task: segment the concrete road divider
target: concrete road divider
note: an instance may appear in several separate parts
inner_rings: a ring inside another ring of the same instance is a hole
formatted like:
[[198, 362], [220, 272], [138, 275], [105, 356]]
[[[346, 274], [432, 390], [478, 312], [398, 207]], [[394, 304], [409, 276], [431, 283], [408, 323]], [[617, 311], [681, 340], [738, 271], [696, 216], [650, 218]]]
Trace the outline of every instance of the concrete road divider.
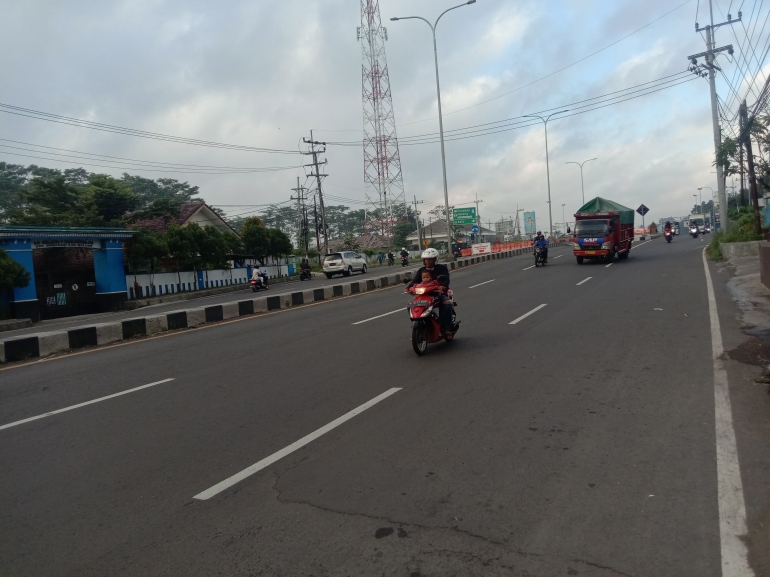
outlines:
[[[399, 285], [411, 278], [413, 272], [408, 271], [375, 278], [358, 279], [331, 286], [277, 294], [264, 293], [259, 297], [209, 306], [197, 307], [117, 321], [75, 327], [67, 330], [42, 332], [15, 338], [10, 336], [4, 340], [0, 340], [0, 362], [18, 361], [36, 357], [44, 357], [54, 354], [91, 346], [102, 346], [133, 338], [150, 336], [172, 330], [195, 328], [205, 324], [313, 303]], [[495, 259], [506, 258], [532, 251], [531, 247], [527, 247], [483, 255], [461, 258], [448, 264], [452, 271]]]

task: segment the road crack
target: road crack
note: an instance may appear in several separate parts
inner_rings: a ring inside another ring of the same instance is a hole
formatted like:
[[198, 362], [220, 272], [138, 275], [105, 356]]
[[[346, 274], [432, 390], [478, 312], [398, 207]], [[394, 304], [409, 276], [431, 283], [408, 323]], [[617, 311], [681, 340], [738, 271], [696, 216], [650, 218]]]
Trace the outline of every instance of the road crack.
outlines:
[[[447, 531], [461, 534], [491, 545], [504, 548], [510, 553], [526, 557], [556, 559], [565, 562], [580, 563], [598, 569], [611, 572], [616, 575], [623, 577], [634, 577], [634, 576], [608, 566], [576, 558], [569, 558], [546, 553], [540, 553], [510, 548], [507, 543], [461, 528], [455, 525], [450, 526], [442, 525], [425, 525], [409, 521], [402, 521], [386, 516], [368, 514], [368, 513], [346, 511], [320, 505], [304, 500], [293, 500], [284, 498], [278, 486], [282, 475], [296, 468], [302, 463], [304, 459], [280, 473], [276, 473], [271, 489], [275, 492], [277, 501], [284, 505], [302, 505], [322, 512], [349, 517], [360, 517], [399, 526], [428, 531]], [[475, 560], [486, 566], [496, 561], [501, 564], [500, 557], [486, 557], [465, 551], [454, 551], [446, 549], [436, 549], [430, 554], [449, 554]]]

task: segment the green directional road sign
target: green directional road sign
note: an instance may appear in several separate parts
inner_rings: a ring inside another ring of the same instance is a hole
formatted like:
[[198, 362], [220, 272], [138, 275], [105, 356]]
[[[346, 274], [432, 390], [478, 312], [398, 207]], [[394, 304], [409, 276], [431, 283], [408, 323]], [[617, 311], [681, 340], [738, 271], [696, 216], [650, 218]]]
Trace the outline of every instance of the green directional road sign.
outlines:
[[477, 224], [476, 207], [471, 207], [469, 208], [453, 208], [453, 221], [455, 225]]

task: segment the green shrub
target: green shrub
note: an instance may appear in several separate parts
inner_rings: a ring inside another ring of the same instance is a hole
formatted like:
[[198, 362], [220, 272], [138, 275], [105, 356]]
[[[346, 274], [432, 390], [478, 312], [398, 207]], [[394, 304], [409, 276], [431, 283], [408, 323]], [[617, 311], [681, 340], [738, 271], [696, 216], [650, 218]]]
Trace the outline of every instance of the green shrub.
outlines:
[[711, 241], [707, 247], [706, 251], [707, 257], [711, 260], [716, 261], [720, 261], [724, 258], [721, 250], [721, 246], [720, 242], [722, 237], [723, 232], [714, 232]]

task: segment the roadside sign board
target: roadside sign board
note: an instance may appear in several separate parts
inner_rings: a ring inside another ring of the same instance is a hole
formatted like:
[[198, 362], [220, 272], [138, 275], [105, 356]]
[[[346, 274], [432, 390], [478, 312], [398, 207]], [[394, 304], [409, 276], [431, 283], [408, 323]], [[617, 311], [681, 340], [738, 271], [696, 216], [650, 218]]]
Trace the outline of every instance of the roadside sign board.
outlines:
[[479, 231], [479, 226], [474, 224], [471, 229], [471, 231], [473, 234], [477, 234]]
[[531, 212], [524, 212], [524, 230], [525, 234], [533, 234], [537, 231], [536, 224], [535, 211]]
[[422, 244], [424, 245], [422, 246], [428, 247], [430, 243], [430, 241], [426, 240], [424, 240]]
[[453, 208], [453, 224], [458, 225], [475, 224], [477, 220], [476, 209], [474, 206], [469, 208]]
[[649, 212], [649, 208], [647, 207], [643, 204], [642, 203], [636, 211], [638, 213], [642, 216], [644, 216]]

